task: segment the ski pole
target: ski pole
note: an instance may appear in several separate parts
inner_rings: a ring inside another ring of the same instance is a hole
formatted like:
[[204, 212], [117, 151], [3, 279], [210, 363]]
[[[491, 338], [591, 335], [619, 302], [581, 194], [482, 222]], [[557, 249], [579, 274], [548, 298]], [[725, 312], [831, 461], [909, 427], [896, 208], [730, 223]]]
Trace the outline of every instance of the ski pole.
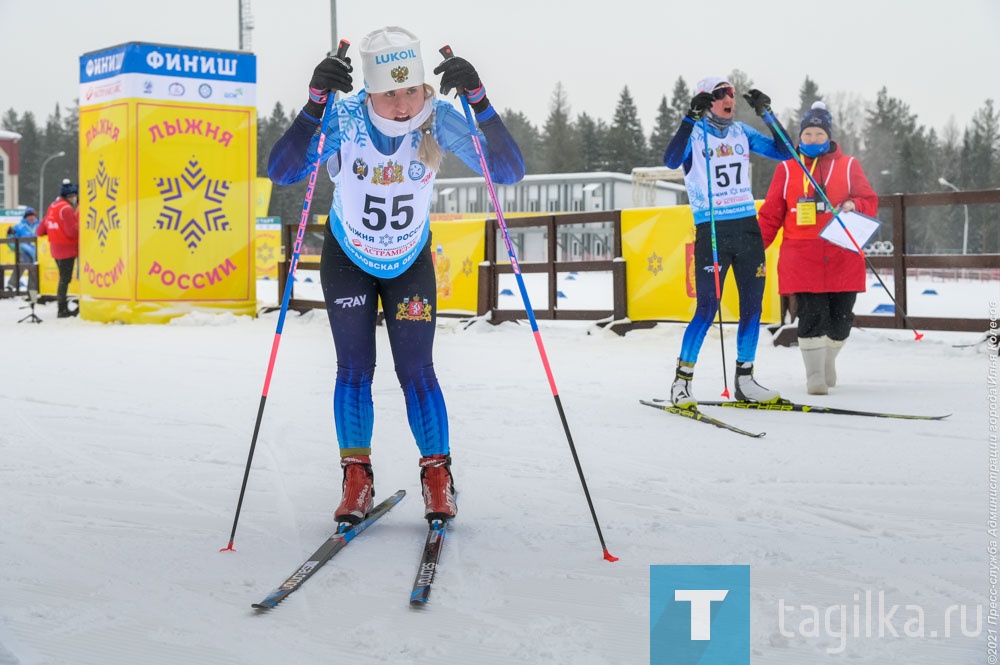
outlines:
[[891, 300], [896, 310], [900, 312], [904, 321], [915, 334], [915, 342], [923, 339], [923, 334], [919, 332], [912, 326], [904, 309], [899, 306], [894, 297], [865, 253], [840, 217], [840, 214], [827, 197], [824, 191], [807, 168], [770, 109], [766, 108], [761, 116], [765, 123], [772, 127], [782, 140], [800, 168], [808, 178], [815, 190], [822, 198], [829, 210], [833, 212], [835, 219], [850, 240], [855, 249], [863, 259]]
[[[240, 491], [228, 546], [219, 551], [235, 551], [233, 547], [238, 521], [240, 515], [267, 397], [291, 295], [295, 272], [299, 258], [322, 158], [322, 153], [329, 124], [334, 115], [332, 109], [335, 103], [335, 91], [330, 92], [321, 122], [321, 129], [318, 141], [316, 161], [311, 169], [288, 273], [275, 333], [272, 343], [261, 397], [254, 427], [247, 461]], [[335, 57], [343, 60], [350, 45], [347, 40], [340, 40]]]
[[[572, 455], [597, 532], [605, 559], [612, 562], [619, 560], [608, 551], [602, 532], [562, 405], [546, 352], [520, 270], [515, 251], [511, 242], [508, 230], [480, 140], [469, 103], [462, 89], [459, 94], [470, 131], [470, 135], [476, 151], [490, 198], [496, 212], [497, 220], [526, 311], [539, 353]], [[448, 44], [438, 50], [446, 60], [455, 56]]]
[[706, 119], [702, 117], [701, 122], [704, 138], [704, 145], [706, 169], [706, 177], [708, 188], [708, 197], [710, 217], [711, 240], [718, 314], [718, 321], [720, 333], [720, 343], [722, 358], [722, 370], [724, 382], [724, 390], [721, 394], [722, 397], [730, 398], [726, 373], [726, 367], [723, 332], [720, 269], [718, 261], [717, 241], [712, 188], [712, 176], [710, 168], [710, 162]]

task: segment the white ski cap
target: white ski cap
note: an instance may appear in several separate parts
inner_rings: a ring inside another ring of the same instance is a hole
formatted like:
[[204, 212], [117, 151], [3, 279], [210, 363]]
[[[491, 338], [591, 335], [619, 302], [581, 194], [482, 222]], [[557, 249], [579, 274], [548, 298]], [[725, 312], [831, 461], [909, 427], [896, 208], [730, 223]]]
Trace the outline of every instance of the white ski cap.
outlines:
[[703, 92], [711, 93], [721, 84], [729, 82], [725, 78], [719, 77], [707, 77], [697, 81], [695, 93], [696, 94]]
[[401, 27], [395, 26], [388, 26], [368, 33], [360, 42], [360, 48], [365, 90], [370, 93], [379, 93], [403, 87], [417, 86], [424, 84], [424, 72], [420, 50], [420, 42], [416, 35]]

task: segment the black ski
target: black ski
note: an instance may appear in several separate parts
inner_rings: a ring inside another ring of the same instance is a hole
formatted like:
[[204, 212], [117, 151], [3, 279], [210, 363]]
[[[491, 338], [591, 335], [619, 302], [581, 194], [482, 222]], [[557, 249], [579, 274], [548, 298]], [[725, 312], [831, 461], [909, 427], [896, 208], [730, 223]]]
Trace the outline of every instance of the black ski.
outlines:
[[438, 564], [445, 539], [447, 527], [447, 520], [431, 520], [429, 524], [427, 536], [423, 550], [421, 560], [410, 597], [410, 603], [412, 607], [423, 607], [428, 603], [430, 594], [435, 578]]
[[665, 400], [655, 399], [651, 401], [645, 400], [640, 400], [640, 403], [651, 407], [660, 409], [689, 419], [708, 424], [736, 433], [754, 438], [760, 438], [765, 436], [766, 432], [761, 432], [757, 433], [744, 430], [707, 415], [699, 411], [695, 408], [687, 409], [677, 407]]
[[902, 419], [919, 420], [943, 420], [952, 414], [947, 414], [935, 416], [929, 415], [912, 415], [865, 411], [832, 407], [819, 406], [795, 403], [784, 399], [774, 403], [762, 403], [738, 401], [700, 401], [698, 405], [754, 410], [818, 413]]
[[332, 535], [280, 586], [258, 603], [252, 603], [252, 607], [258, 610], [272, 609], [289, 595], [301, 587], [305, 581], [356, 537], [400, 502], [407, 492], [401, 489], [374, 507], [365, 520], [343, 531]]

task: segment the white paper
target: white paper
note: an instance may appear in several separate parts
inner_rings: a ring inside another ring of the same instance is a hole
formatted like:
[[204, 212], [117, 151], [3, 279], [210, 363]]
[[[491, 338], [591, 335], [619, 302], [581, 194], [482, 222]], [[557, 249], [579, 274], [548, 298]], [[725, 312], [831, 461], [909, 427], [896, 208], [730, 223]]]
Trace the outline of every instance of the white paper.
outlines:
[[[839, 218], [857, 243], [863, 249], [882, 224], [880, 220], [852, 211], [839, 213]], [[828, 223], [820, 233], [820, 237], [841, 247], [857, 253], [855, 246], [836, 217]]]

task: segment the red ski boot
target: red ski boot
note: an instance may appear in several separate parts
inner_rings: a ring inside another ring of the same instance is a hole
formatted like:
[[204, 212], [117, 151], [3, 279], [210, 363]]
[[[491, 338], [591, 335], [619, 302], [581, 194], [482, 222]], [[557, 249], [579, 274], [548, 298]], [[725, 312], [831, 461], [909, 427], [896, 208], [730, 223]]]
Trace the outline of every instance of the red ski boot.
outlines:
[[336, 510], [335, 517], [336, 521], [357, 524], [363, 520], [374, 505], [374, 493], [373, 474], [369, 456], [364, 454], [342, 458], [341, 463], [343, 470], [343, 498]]
[[453, 479], [450, 470], [451, 460], [450, 455], [434, 455], [420, 458], [422, 492], [425, 504], [425, 517], [428, 521], [439, 520], [446, 520], [456, 517], [457, 511]]

